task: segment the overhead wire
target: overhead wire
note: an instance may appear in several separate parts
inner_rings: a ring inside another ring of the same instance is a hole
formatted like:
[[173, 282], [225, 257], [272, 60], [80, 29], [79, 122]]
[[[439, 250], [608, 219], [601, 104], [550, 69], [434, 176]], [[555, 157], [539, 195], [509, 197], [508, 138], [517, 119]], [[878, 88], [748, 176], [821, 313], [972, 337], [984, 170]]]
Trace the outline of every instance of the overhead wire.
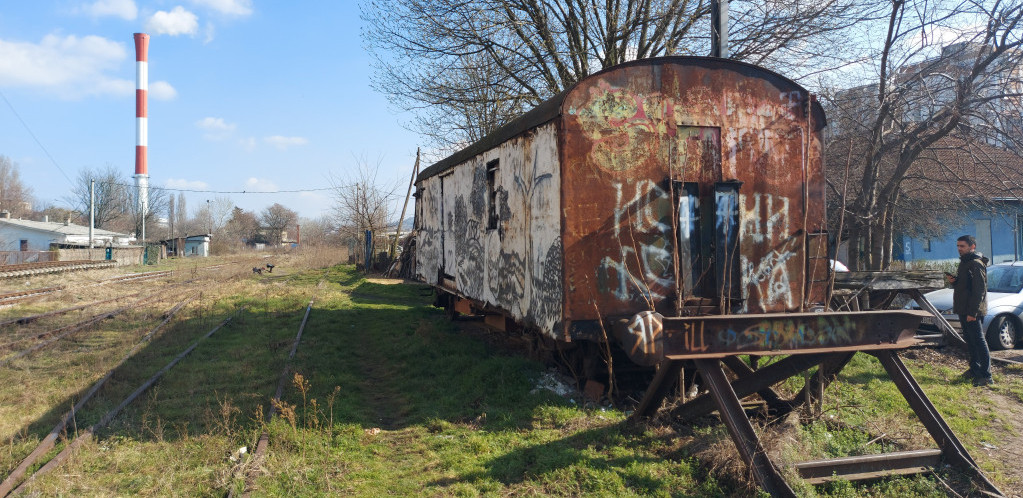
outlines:
[[43, 151], [53, 164], [71, 185], [75, 184], [55, 159], [37, 137], [32, 130], [20, 115], [8, 99], [4, 93], [0, 89], [0, 96], [4, 101], [18, 120], [37, 144]]
[[[269, 191], [227, 190], [195, 189], [149, 186], [148, 188], [152, 190], [160, 190], [178, 192], [222, 194], [268, 194], [301, 193], [336, 190], [334, 187], [329, 187], [302, 189], [293, 189]], [[21, 124], [36, 143], [66, 180], [73, 186], [75, 183], [67, 174], [38, 138], [21, 116], [3, 92], [0, 89], [0, 96], [4, 101]], [[101, 183], [109, 185], [116, 185], [128, 187], [134, 187], [137, 185], [114, 182], [105, 182], [99, 181], [96, 183]]]
[[[300, 193], [337, 190], [333, 187], [328, 187], [304, 189], [292, 189], [269, 191], [260, 191], [238, 190], [234, 191], [226, 190], [215, 190], [193, 189], [151, 186], [147, 187], [151, 190], [160, 190], [178, 192], [203, 193], [226, 194], [269, 194]], [[129, 187], [135, 187], [134, 184], [104, 181], [97, 180], [96, 183], [100, 184]]]

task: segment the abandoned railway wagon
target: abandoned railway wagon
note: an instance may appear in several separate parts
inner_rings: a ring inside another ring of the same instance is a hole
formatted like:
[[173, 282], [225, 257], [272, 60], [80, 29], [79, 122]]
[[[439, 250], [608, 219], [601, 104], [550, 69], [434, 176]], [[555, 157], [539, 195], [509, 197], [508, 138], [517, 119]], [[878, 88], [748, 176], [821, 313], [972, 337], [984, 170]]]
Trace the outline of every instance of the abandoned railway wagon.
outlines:
[[[567, 342], [604, 337], [604, 324], [631, 320], [636, 325], [653, 311], [663, 316], [797, 312], [823, 307], [827, 291], [825, 212], [821, 151], [822, 110], [803, 87], [767, 69], [725, 59], [694, 57], [666, 57], [625, 63], [588, 77], [480, 141], [425, 169], [417, 178], [417, 267], [420, 278], [450, 294], [450, 304], [461, 310], [504, 315], [555, 340]], [[640, 336], [618, 333], [640, 363], [650, 363]], [[733, 335], [733, 348], [750, 339], [759, 350], [764, 337]], [[769, 341], [815, 340], [819, 338], [776, 336]]]
[[[896, 352], [919, 342], [914, 336], [923, 314], [909, 310], [828, 311], [829, 285], [822, 144], [823, 112], [807, 91], [789, 79], [759, 67], [720, 58], [670, 57], [629, 62], [594, 74], [479, 141], [422, 171], [416, 181], [416, 272], [438, 290], [438, 301], [454, 312], [485, 314], [489, 323], [501, 327], [512, 321], [554, 344], [596, 386], [604, 351], [595, 345], [617, 341], [634, 364], [658, 366], [632, 417], [653, 415], [685, 369], [696, 370], [708, 391], [671, 409], [684, 420], [717, 410], [758, 484], [773, 496], [796, 496], [758, 438], [739, 400], [756, 394], [775, 413], [787, 413], [811, 398], [821, 399], [824, 388], [858, 351], [874, 354], [940, 448], [796, 463], [801, 478], [817, 483], [837, 478], [860, 479], [914, 472], [947, 464], [966, 472], [981, 489], [998, 493], [928, 400]], [[770, 386], [818, 367], [797, 395], [788, 400]], [[738, 355], [788, 355], [760, 369], [750, 368]]]

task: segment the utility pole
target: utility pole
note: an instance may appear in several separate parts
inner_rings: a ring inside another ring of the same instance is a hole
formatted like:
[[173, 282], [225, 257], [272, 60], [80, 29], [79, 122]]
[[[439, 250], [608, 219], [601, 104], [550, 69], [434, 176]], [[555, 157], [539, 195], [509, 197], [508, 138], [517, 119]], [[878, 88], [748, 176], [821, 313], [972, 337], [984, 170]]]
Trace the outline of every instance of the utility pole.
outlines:
[[[90, 211], [89, 234], [89, 247], [91, 250], [94, 246], [94, 234], [95, 212], [95, 196], [94, 192], [95, 180], [91, 178], [90, 183]], [[90, 251], [90, 258], [92, 256]]]
[[711, 56], [713, 57], [726, 58], [730, 57], [728, 43], [728, 16], [729, 4], [728, 0], [712, 0], [711, 3]]

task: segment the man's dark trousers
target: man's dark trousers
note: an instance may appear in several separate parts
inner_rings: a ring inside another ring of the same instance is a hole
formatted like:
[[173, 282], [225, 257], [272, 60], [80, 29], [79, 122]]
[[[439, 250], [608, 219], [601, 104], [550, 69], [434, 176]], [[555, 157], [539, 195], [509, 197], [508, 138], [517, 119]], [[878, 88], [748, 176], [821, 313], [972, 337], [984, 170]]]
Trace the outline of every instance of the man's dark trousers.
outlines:
[[982, 333], [982, 317], [974, 321], [966, 321], [966, 315], [959, 315], [963, 336], [968, 348], [970, 359], [970, 371], [974, 379], [979, 380], [990, 380], [990, 355], [988, 345]]

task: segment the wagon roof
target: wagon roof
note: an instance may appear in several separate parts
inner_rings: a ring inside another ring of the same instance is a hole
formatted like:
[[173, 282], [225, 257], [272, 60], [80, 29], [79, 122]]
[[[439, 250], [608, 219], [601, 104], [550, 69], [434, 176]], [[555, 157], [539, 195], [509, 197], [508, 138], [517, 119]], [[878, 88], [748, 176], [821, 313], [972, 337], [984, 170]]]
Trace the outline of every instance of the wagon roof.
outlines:
[[[636, 60], [610, 67], [588, 76], [479, 140], [426, 168], [418, 175], [416, 182], [427, 179], [468, 160], [528, 131], [557, 118], [562, 112], [562, 104], [571, 91], [587, 80], [627, 67], [647, 65], [652, 66], [674, 64], [715, 68], [726, 68], [749, 76], [753, 76], [770, 80], [779, 86], [793, 87], [806, 91], [802, 86], [788, 78], [763, 67], [735, 60], [710, 57], [682, 56], [672, 56]], [[820, 108], [819, 104], [815, 104], [815, 121], [822, 126], [826, 124], [823, 112]]]

